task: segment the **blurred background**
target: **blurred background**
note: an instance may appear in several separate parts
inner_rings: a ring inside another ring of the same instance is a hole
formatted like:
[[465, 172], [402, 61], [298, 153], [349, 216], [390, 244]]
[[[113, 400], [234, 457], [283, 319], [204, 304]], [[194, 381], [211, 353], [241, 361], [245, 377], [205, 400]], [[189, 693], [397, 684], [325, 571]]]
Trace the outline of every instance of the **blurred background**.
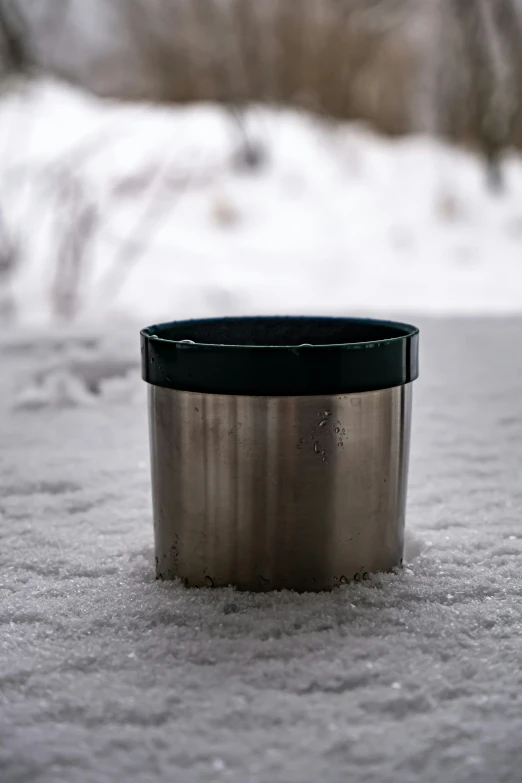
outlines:
[[6, 326], [78, 323], [120, 318], [143, 322], [213, 314], [283, 313], [392, 314], [397, 312], [470, 313], [518, 312], [522, 305], [522, 0], [122, 0], [0, 0], [0, 318]]

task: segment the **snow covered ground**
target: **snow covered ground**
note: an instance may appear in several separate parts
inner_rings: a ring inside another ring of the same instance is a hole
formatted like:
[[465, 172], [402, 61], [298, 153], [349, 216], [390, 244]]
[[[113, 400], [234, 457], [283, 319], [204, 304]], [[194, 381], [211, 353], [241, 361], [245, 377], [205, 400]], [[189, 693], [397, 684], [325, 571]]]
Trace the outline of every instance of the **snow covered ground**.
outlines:
[[[56, 330], [30, 339], [23, 333], [1, 336], [0, 345], [0, 764], [1, 783], [107, 783], [115, 781], [198, 783], [306, 783], [363, 780], [369, 783], [513, 783], [520, 778], [522, 724], [522, 576], [521, 486], [522, 452], [522, 320], [422, 319], [422, 378], [416, 382], [409, 513], [409, 564], [402, 573], [371, 578], [370, 582], [344, 586], [330, 595], [239, 594], [231, 590], [192, 590], [154, 580], [144, 386], [138, 378], [134, 344], [79, 331], [65, 338]], [[28, 374], [49, 373], [46, 396], [27, 395]]]
[[505, 162], [506, 193], [494, 194], [486, 190], [484, 167], [477, 156], [422, 136], [392, 141], [355, 125], [337, 127], [296, 112], [253, 107], [246, 118], [252, 137], [266, 147], [268, 162], [256, 172], [240, 170], [234, 160], [241, 136], [236, 124], [224, 110], [210, 105], [187, 108], [140, 107], [101, 101], [52, 82], [40, 82], [22, 96], [16, 94], [0, 102], [1, 161], [0, 200], [10, 232], [22, 249], [10, 290], [18, 311], [19, 323], [50, 323], [60, 308], [60, 290], [70, 287], [80, 321], [123, 315], [146, 322], [194, 315], [253, 313], [372, 313], [421, 312], [442, 313], [513, 312], [522, 310], [522, 158], [510, 154]]

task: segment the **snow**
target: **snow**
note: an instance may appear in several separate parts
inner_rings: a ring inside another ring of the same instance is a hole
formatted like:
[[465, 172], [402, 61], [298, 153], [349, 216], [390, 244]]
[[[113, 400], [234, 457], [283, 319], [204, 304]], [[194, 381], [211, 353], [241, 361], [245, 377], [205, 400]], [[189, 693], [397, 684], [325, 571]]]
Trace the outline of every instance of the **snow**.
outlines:
[[[521, 449], [522, 433], [522, 319], [436, 319], [422, 318], [422, 377], [416, 382], [408, 521], [408, 566], [398, 574], [383, 575], [323, 595], [241, 594], [231, 590], [194, 590], [154, 580], [144, 384], [138, 378], [137, 324], [101, 331], [98, 326], [20, 330], [0, 336], [0, 426], [0, 778], [3, 783], [32, 780], [59, 783], [103, 783], [116, 780], [253, 783], [336, 783], [343, 779], [399, 782], [506, 783], [517, 780], [521, 759], [522, 712], [520, 684], [522, 615]], [[48, 384], [37, 405], [29, 405], [19, 395]]]
[[0, 101], [3, 150], [0, 196], [9, 230], [22, 244], [22, 259], [10, 284], [20, 323], [47, 324], [56, 320], [55, 283], [66, 278], [62, 267], [71, 256], [82, 268], [75, 309], [81, 322], [125, 316], [145, 322], [201, 315], [286, 312], [380, 314], [427, 312], [437, 314], [518, 313], [522, 305], [522, 160], [518, 154], [508, 154], [504, 163], [505, 193], [487, 191], [483, 163], [475, 154], [423, 136], [391, 141], [355, 124], [337, 126], [296, 111], [252, 107], [245, 118], [252, 137], [266, 148], [267, 164], [254, 172], [243, 171], [236, 162], [240, 139], [237, 126], [224, 109], [209, 105], [176, 108], [128, 105], [96, 99], [58, 83], [45, 81]]

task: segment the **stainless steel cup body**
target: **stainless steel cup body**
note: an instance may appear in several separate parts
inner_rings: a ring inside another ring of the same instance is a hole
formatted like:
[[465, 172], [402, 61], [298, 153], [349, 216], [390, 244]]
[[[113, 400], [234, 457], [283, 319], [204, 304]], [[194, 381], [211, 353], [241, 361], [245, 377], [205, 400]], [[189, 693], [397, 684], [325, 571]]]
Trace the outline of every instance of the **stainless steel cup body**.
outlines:
[[365, 578], [372, 572], [388, 571], [402, 564], [411, 418], [411, 382], [390, 388], [346, 394], [301, 396], [259, 396], [201, 393], [149, 385], [149, 407], [156, 573], [160, 579], [181, 578], [189, 586], [236, 586], [243, 590], [292, 589], [305, 592], [330, 589], [342, 583]]

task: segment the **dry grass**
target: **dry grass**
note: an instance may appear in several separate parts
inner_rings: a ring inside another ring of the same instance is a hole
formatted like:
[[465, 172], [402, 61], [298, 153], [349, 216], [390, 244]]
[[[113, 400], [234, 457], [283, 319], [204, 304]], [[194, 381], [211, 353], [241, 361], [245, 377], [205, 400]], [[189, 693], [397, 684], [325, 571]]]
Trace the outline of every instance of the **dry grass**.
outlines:
[[[522, 146], [522, 1], [514, 0], [439, 0], [436, 4], [418, 0], [177, 0], [128, 0], [125, 22], [148, 77], [140, 83], [148, 85], [138, 97], [169, 102], [212, 100], [238, 105], [250, 102], [267, 102], [300, 106], [332, 118], [365, 120], [386, 133], [399, 134], [419, 128], [415, 105], [425, 85], [421, 75], [431, 69], [436, 128], [451, 137], [485, 147], [513, 142]], [[433, 13], [438, 14], [442, 32], [434, 56], [425, 51], [425, 40], [411, 33], [420, 21], [432, 36]]]
[[57, 244], [55, 273], [51, 291], [51, 302], [54, 315], [58, 320], [71, 321], [80, 310], [82, 285], [89, 268], [89, 263], [99, 221], [98, 208], [86, 195], [81, 183], [73, 177], [64, 176], [60, 183], [59, 196], [59, 215], [61, 226], [56, 235], [59, 239]]
[[410, 125], [410, 97], [415, 86], [416, 74], [414, 55], [407, 31], [399, 25], [379, 26], [368, 22], [368, 5], [356, 0], [266, 0], [257, 4], [251, 0], [182, 0], [144, 4], [141, 0], [133, 0], [127, 4], [126, 27], [149, 78], [143, 82], [150, 86], [141, 97], [168, 102], [210, 100], [239, 105], [249, 102], [266, 102], [301, 106], [335, 118], [367, 120], [389, 133], [403, 133]]
[[451, 137], [481, 148], [488, 157], [497, 155], [500, 150], [511, 144], [522, 147], [522, 3], [518, 0], [473, 0], [446, 0], [442, 5], [442, 36], [440, 44], [441, 53], [438, 68], [439, 91], [435, 97], [441, 130]]
[[[112, 55], [105, 55], [100, 63], [103, 73], [86, 71], [80, 78], [85, 86], [122, 98], [167, 102], [220, 101], [238, 109], [249, 101], [301, 106], [329, 118], [365, 120], [386, 133], [399, 134], [427, 126], [418, 116], [419, 105], [431, 104], [432, 129], [460, 140], [494, 148], [512, 142], [522, 146], [522, 0], [126, 0], [118, 5], [119, 41]], [[31, 35], [19, 36], [24, 27], [17, 0], [0, 0], [0, 59], [7, 57], [11, 69], [38, 57], [31, 50]], [[49, 21], [61, 41], [65, 14]]]

